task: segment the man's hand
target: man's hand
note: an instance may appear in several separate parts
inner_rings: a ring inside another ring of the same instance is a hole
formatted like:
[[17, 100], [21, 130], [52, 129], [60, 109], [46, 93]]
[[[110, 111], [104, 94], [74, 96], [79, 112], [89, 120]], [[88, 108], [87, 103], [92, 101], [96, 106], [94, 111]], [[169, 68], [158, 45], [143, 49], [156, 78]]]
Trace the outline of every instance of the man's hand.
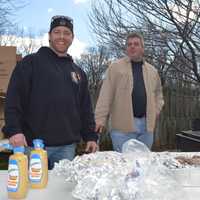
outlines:
[[96, 124], [95, 131], [97, 133], [103, 133], [103, 132], [105, 128], [104, 126], [100, 124]]
[[27, 146], [26, 138], [25, 138], [24, 134], [20, 133], [18, 133], [9, 138], [9, 142], [13, 147], [20, 146]]
[[96, 142], [94, 141], [88, 141], [86, 145], [85, 152], [88, 153], [93, 153], [97, 151], [98, 150], [98, 146]]

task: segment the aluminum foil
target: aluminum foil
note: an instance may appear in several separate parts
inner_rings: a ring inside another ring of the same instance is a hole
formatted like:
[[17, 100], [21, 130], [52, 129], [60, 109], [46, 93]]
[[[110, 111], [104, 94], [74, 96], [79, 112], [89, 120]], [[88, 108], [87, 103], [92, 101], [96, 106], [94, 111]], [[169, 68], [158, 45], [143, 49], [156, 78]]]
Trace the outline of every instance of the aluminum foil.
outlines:
[[168, 168], [161, 161], [159, 155], [150, 152], [147, 147], [135, 140], [130, 140], [125, 145], [123, 149], [123, 153], [119, 153], [111, 151], [103, 152], [98, 152], [81, 156], [77, 156], [73, 161], [63, 160], [56, 164], [53, 172], [57, 175], [61, 175], [65, 177], [66, 181], [74, 182], [76, 185], [72, 193], [75, 198], [83, 200], [161, 200], [174, 200], [181, 199], [185, 195], [178, 183], [174, 180], [168, 171]]
[[168, 152], [163, 152], [165, 153], [160, 153], [156, 154], [157, 158], [159, 158], [160, 163], [164, 165], [168, 170], [168, 172], [174, 180], [176, 180], [181, 186], [194, 187], [200, 187], [200, 153], [198, 152], [184, 153], [186, 152], [172, 152], [174, 153]]

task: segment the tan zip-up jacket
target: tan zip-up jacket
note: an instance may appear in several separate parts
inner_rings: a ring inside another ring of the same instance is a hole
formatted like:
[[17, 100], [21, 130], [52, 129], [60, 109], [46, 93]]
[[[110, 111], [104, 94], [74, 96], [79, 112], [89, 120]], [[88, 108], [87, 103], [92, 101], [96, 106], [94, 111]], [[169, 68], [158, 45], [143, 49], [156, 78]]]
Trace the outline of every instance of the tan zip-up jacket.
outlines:
[[[96, 106], [95, 116], [96, 124], [99, 124], [105, 126], [109, 115], [111, 119], [111, 125], [112, 129], [116, 129], [125, 132], [135, 132], [134, 121], [132, 102], [132, 91], [134, 86], [133, 84], [132, 67], [130, 59], [127, 57], [123, 58], [118, 60], [111, 64], [107, 70]], [[159, 75], [157, 71], [153, 66], [148, 63], [144, 61], [143, 68], [143, 74], [144, 82], [146, 90], [147, 102], [147, 111], [146, 115], [147, 125], [147, 131], [153, 133], [155, 126], [156, 118], [159, 114], [164, 104], [162, 89], [161, 83]]]

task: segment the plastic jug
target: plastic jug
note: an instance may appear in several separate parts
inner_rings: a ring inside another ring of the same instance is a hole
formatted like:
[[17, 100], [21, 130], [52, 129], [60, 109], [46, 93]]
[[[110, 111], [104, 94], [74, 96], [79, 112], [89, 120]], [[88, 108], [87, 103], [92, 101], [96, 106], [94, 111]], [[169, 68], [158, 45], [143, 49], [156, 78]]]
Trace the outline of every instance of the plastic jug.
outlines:
[[8, 176], [7, 185], [8, 197], [11, 199], [22, 199], [26, 197], [28, 189], [28, 159], [26, 155], [24, 153], [24, 147], [22, 146], [18, 147], [15, 147], [13, 148], [14, 154], [9, 157]]
[[33, 142], [34, 148], [31, 152], [30, 158], [29, 169], [29, 179], [31, 187], [36, 189], [45, 188], [47, 184], [48, 180], [48, 160], [47, 153], [44, 149], [44, 145], [43, 140], [39, 139], [34, 139]]

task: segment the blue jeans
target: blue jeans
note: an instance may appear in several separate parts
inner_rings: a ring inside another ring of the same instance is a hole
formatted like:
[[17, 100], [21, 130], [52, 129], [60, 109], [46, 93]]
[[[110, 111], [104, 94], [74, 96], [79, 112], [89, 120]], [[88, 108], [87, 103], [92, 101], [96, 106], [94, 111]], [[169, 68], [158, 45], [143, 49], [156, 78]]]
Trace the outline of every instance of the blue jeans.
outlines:
[[52, 169], [54, 167], [54, 163], [57, 162], [58, 162], [63, 159], [73, 160], [74, 156], [75, 158], [75, 153], [76, 145], [74, 142], [74, 144], [59, 146], [49, 146], [51, 147], [47, 146], [46, 148], [48, 156], [49, 165], [49, 169]]
[[[46, 146], [45, 149], [47, 151], [48, 159], [48, 168], [51, 169], [54, 167], [54, 163], [57, 162], [58, 162], [63, 159], [73, 160], [73, 159], [75, 156], [76, 145], [74, 142], [74, 144], [59, 146]], [[32, 147], [26, 147], [25, 149], [25, 153], [29, 158], [32, 149], [34, 148]]]
[[149, 149], [151, 149], [153, 142], [153, 133], [151, 133], [147, 132], [146, 127], [146, 118], [144, 117], [142, 118], [134, 118], [135, 126], [136, 131], [134, 132], [125, 133], [115, 129], [112, 129], [110, 134], [113, 146], [113, 150], [118, 152], [122, 152], [122, 147], [124, 143], [130, 139], [135, 139], [139, 141], [144, 143], [144, 144], [148, 146]]

